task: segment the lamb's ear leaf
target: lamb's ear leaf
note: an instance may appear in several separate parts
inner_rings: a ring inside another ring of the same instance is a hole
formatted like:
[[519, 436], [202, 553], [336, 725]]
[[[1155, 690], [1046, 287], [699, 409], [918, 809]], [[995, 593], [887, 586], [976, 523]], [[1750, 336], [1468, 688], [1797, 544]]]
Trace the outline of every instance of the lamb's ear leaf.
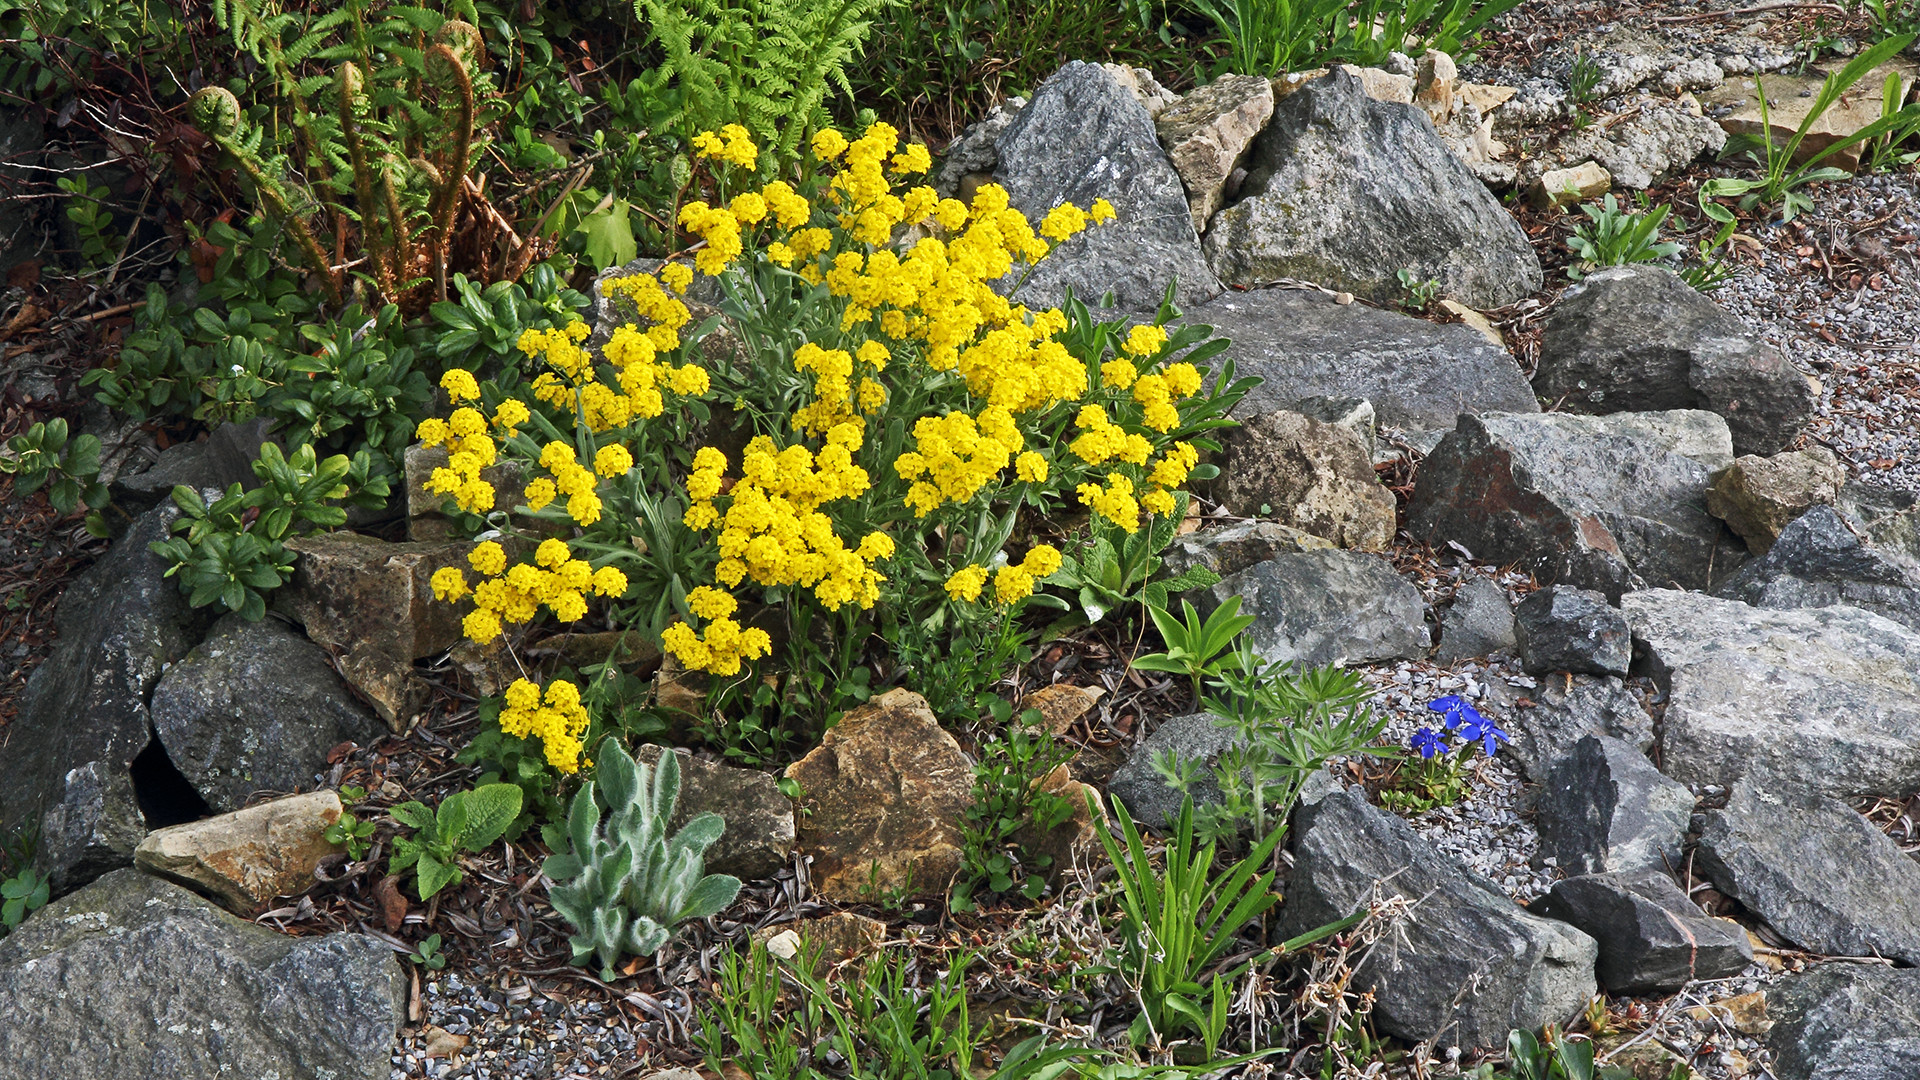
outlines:
[[702, 878], [689, 895], [678, 916], [679, 920], [703, 918], [719, 913], [732, 903], [743, 885], [739, 879], [729, 875], [713, 874]]

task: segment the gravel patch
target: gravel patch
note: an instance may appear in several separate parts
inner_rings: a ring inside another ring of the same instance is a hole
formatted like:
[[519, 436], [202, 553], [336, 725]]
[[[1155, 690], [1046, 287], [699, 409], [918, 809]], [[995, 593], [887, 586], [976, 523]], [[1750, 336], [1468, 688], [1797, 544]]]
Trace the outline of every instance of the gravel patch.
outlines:
[[544, 991], [523, 977], [504, 977], [497, 986], [477, 981], [474, 976], [448, 972], [422, 981], [420, 988], [421, 1022], [402, 1030], [391, 1059], [391, 1080], [410, 1078], [581, 1078], [626, 1075], [636, 1067], [647, 1044], [626, 1013], [601, 1001]]

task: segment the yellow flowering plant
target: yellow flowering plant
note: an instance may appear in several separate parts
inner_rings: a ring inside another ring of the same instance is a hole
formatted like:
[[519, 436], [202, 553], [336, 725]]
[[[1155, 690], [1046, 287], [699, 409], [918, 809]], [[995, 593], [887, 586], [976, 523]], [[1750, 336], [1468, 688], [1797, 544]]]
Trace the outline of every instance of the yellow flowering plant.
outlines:
[[[1009, 301], [1007, 287], [1063, 243], [1114, 216], [1109, 205], [1055, 207], [1036, 227], [991, 183], [962, 204], [921, 183], [932, 157], [878, 123], [853, 140], [821, 129], [796, 177], [681, 206], [678, 221], [697, 241], [686, 261], [605, 285], [631, 316], [593, 357], [582, 324], [524, 335], [520, 348], [544, 370], [529, 382], [534, 400], [487, 402], [422, 435], [448, 444], [452, 461], [434, 480], [502, 533], [474, 549], [475, 585], [456, 569], [434, 584], [449, 600], [473, 596], [468, 635], [481, 642], [536, 619], [576, 622], [603, 596], [613, 625], [644, 621], [681, 667], [708, 676], [718, 739], [758, 703], [780, 714], [749, 757], [777, 752], [782, 738], [805, 738], [862, 687], [861, 668], [919, 690], [915, 659], [945, 654], [954, 685], [932, 697], [958, 703], [999, 677], [1021, 638], [1016, 617], [1067, 559], [1058, 546], [1018, 533], [1022, 511], [1083, 505], [1099, 528], [1130, 534], [1178, 513], [1207, 431], [1246, 387], [1227, 378], [1208, 388], [1202, 363], [1220, 350], [1205, 327], [1176, 327], [1170, 301], [1150, 323], [1100, 322], [1082, 302], [1040, 311]], [[695, 330], [684, 297], [696, 273], [713, 280], [734, 347], [691, 360]], [[521, 461], [529, 476], [512, 515], [492, 503], [479, 474], [498, 452]], [[730, 177], [756, 159], [742, 132], [717, 132], [694, 143]], [[540, 736], [566, 757], [577, 736], [551, 723]], [[525, 518], [561, 529], [534, 544]], [[485, 394], [450, 375], [449, 395]]]

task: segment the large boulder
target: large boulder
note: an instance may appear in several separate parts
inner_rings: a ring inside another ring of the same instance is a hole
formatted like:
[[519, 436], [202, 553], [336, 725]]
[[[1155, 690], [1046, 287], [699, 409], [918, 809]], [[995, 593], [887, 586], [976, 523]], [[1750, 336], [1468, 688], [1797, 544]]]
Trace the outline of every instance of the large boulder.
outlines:
[[1567, 291], [1550, 312], [1543, 328], [1539, 363], [1532, 382], [1536, 393], [1572, 412], [1595, 414], [1701, 408], [1725, 417], [1737, 454], [1772, 454], [1791, 446], [1811, 418], [1815, 395], [1807, 379], [1778, 351], [1758, 340], [1743, 323], [1663, 267], [1640, 265], [1601, 269]]
[[1772, 1074], [1780, 1080], [1889, 1080], [1920, 1076], [1920, 969], [1899, 969], [1855, 963], [1826, 963], [1788, 979], [1767, 993], [1768, 1014], [1775, 1019], [1766, 1041], [1774, 1054]]
[[1424, 657], [1431, 644], [1423, 597], [1382, 556], [1339, 550], [1286, 553], [1228, 576], [1199, 595], [1199, 608], [1209, 611], [1236, 595], [1242, 599], [1240, 613], [1256, 619], [1244, 632], [1248, 644], [1269, 662], [1295, 662], [1309, 666]]
[[1746, 552], [1704, 508], [1708, 477], [1734, 460], [1726, 423], [1716, 414], [1695, 410], [1592, 417], [1561, 414], [1464, 416], [1421, 465], [1408, 527], [1417, 540], [1460, 543], [1482, 562], [1515, 563], [1542, 581], [1595, 589], [1613, 599], [1639, 582], [1702, 589], [1735, 567]]
[[1693, 981], [1726, 978], [1740, 974], [1753, 960], [1752, 946], [1740, 924], [1706, 916], [1675, 883], [1665, 870], [1644, 870], [1573, 877], [1556, 883], [1549, 894], [1529, 906], [1534, 912], [1570, 923], [1595, 939], [1599, 949], [1596, 973], [1600, 985], [1613, 994], [1658, 994], [1672, 992]]
[[1748, 781], [1733, 786], [1725, 809], [1707, 812], [1693, 864], [1721, 891], [1770, 924], [1780, 935], [1810, 951], [1832, 955], [1886, 957], [1908, 965], [1920, 963], [1920, 865], [1868, 820], [1837, 800], [1820, 797], [1797, 797]]
[[893, 893], [923, 897], [943, 894], [962, 862], [964, 814], [973, 803], [971, 762], [918, 695], [897, 688], [850, 712], [825, 734], [821, 745], [784, 772], [801, 790], [797, 847], [813, 858], [812, 881], [817, 895], [843, 903], [870, 902]]
[[[127, 864], [150, 824], [169, 824], [199, 816], [202, 807], [174, 805], [168, 784], [141, 782], [171, 775], [163, 750], [145, 754], [154, 743], [147, 701], [165, 668], [185, 656], [205, 630], [202, 616], [189, 607], [174, 579], [164, 577], [168, 563], [148, 550], [148, 544], [164, 539], [178, 512], [169, 502], [140, 516], [100, 561], [78, 578], [63, 595], [54, 620], [60, 636], [53, 653], [30, 675], [0, 749], [7, 780], [0, 784], [0, 822], [41, 824], [36, 860], [59, 892], [80, 886], [107, 871]], [[136, 760], [155, 766], [135, 771]]]
[[1845, 604], [1879, 614], [1920, 631], [1920, 550], [1910, 550], [1895, 537], [1882, 544], [1866, 520], [1848, 507], [1819, 505], [1812, 508], [1784, 528], [1766, 554], [1747, 565], [1718, 589], [1718, 594], [1764, 608], [1784, 610]]
[[390, 1070], [389, 1050], [404, 1018], [407, 980], [391, 947], [370, 937], [345, 932], [294, 938], [240, 920], [176, 885], [125, 868], [45, 907], [0, 943], [0, 1055], [10, 1075], [95, 1080], [172, 1077], [331, 1077], [337, 1080], [385, 1080]]
[[1816, 444], [1804, 450], [1779, 453], [1771, 457], [1743, 456], [1714, 476], [1708, 492], [1708, 510], [1741, 536], [1755, 555], [1764, 554], [1776, 541], [1784, 528], [1815, 505], [1832, 505], [1846, 480], [1846, 471], [1832, 452]]
[[153, 690], [149, 708], [155, 730], [171, 761], [215, 812], [238, 810], [258, 791], [289, 792], [313, 785], [315, 774], [325, 771], [329, 749], [346, 741], [369, 745], [383, 735], [382, 726], [336, 674], [325, 651], [273, 618], [251, 623], [231, 614], [218, 621], [207, 639], [169, 669]]
[[1549, 767], [1585, 736], [1596, 735], [1620, 740], [1644, 753], [1655, 744], [1653, 719], [1621, 678], [1571, 674], [1546, 678], [1532, 694], [1510, 711], [1506, 726], [1511, 738], [1504, 755], [1516, 760], [1527, 778], [1543, 783]]
[[1271, 116], [1275, 100], [1271, 82], [1266, 78], [1248, 75], [1228, 75], [1187, 94], [1155, 115], [1156, 133], [1186, 187], [1194, 228], [1203, 234], [1212, 215], [1228, 196], [1229, 178]]
[[1244, 417], [1239, 426], [1229, 429], [1222, 437], [1220, 501], [1242, 517], [1268, 517], [1325, 539], [1339, 547], [1380, 552], [1390, 546], [1396, 526], [1396, 501], [1374, 473], [1369, 450], [1350, 430], [1297, 413], [1283, 410]]
[[1230, 339], [1238, 373], [1262, 378], [1237, 409], [1242, 416], [1278, 409], [1304, 410], [1303, 401], [1316, 398], [1361, 398], [1370, 403], [1380, 424], [1418, 431], [1450, 430], [1463, 412], [1537, 412], [1535, 396], [1510, 355], [1465, 325], [1435, 323], [1360, 304], [1341, 305], [1315, 290], [1268, 289], [1230, 293], [1188, 312], [1188, 322], [1212, 325], [1217, 335]]
[[1841, 796], [1875, 794], [1903, 797], [1920, 788], [1920, 633], [1873, 613], [1844, 605], [1791, 611], [1761, 611], [1739, 602], [1668, 590], [1649, 590], [1624, 596], [1622, 606], [1634, 628], [1636, 658], [1668, 692], [1661, 738], [1662, 771], [1691, 786], [1730, 785], [1747, 776], [1781, 791], [1808, 791]]
[[[699, 812], [716, 812], [725, 822], [725, 832], [706, 852], [706, 870], [752, 880], [771, 878], [787, 865], [795, 843], [793, 802], [779, 790], [775, 776], [759, 770], [731, 767], [693, 757], [688, 751], [678, 750], [682, 789], [669, 829], [676, 831]], [[650, 744], [638, 749], [635, 760], [650, 766], [657, 765], [664, 748]]]
[[1663, 775], [1637, 747], [1608, 736], [1586, 735], [1547, 769], [1535, 809], [1541, 855], [1550, 857], [1569, 875], [1648, 869], [1665, 870], [1678, 866], [1695, 800], [1687, 788]]
[[204, 820], [155, 830], [135, 849], [135, 866], [205, 893], [237, 913], [249, 916], [278, 896], [299, 894], [312, 885], [319, 861], [337, 849], [325, 839], [325, 832], [339, 817], [343, 808], [336, 792], [325, 790], [289, 796]]
[[1588, 1003], [1595, 991], [1596, 942], [1570, 925], [1527, 913], [1492, 882], [1468, 871], [1417, 836], [1405, 821], [1366, 802], [1359, 792], [1337, 791], [1297, 811], [1290, 845], [1294, 860], [1277, 933], [1286, 938], [1345, 917], [1376, 899], [1403, 898], [1413, 904], [1404, 917], [1368, 954], [1355, 976], [1354, 989], [1375, 994], [1375, 1020], [1383, 1032], [1411, 1040], [1437, 1039], [1439, 1045], [1502, 1047], [1510, 1030], [1566, 1022]]
[[1047, 306], [1059, 305], [1067, 288], [1091, 304], [1111, 290], [1120, 309], [1139, 313], [1157, 310], [1170, 283], [1181, 306], [1198, 304], [1218, 294], [1222, 287], [1203, 258], [1180, 176], [1162, 151], [1149, 110], [1103, 66], [1073, 61], [1048, 78], [997, 140], [995, 179], [1007, 189], [1012, 204], [1036, 224], [1052, 207], [1067, 201], [1085, 208], [1103, 197], [1115, 208], [1117, 220], [1090, 229], [1059, 247], [1035, 269], [1017, 295], [1022, 302]]
[[1447, 148], [1427, 116], [1416, 107], [1372, 100], [1354, 75], [1336, 70], [1293, 91], [1275, 104], [1273, 117], [1251, 151], [1239, 202], [1217, 213], [1204, 241], [1207, 257], [1222, 281], [1246, 286], [1296, 278], [1343, 290], [1377, 303], [1397, 302], [1405, 291], [1396, 273], [1405, 269], [1417, 280], [1438, 280], [1442, 294], [1484, 311], [1512, 303], [1541, 288], [1544, 273], [1525, 233], [1466, 164]]

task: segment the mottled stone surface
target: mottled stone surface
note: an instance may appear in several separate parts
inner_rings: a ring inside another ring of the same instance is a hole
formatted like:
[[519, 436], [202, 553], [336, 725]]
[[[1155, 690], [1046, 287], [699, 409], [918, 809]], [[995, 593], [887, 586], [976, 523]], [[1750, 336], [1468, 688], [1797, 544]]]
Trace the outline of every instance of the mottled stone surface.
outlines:
[[318, 861], [336, 850], [322, 835], [343, 810], [337, 794], [330, 789], [278, 799], [201, 821], [155, 830], [135, 849], [135, 866], [208, 894], [237, 914], [252, 915], [276, 896], [299, 894], [312, 885]]
[[1282, 410], [1241, 417], [1241, 424], [1221, 435], [1221, 476], [1217, 486], [1222, 503], [1239, 516], [1269, 518], [1325, 539], [1339, 547], [1367, 551], [1384, 551], [1392, 542], [1396, 518], [1396, 501], [1373, 470], [1369, 448], [1350, 430], [1291, 411]]
[[[705, 872], [734, 875], [745, 881], [771, 878], [787, 865], [796, 840], [793, 803], [779, 791], [775, 776], [764, 771], [727, 766], [693, 757], [688, 751], [678, 750], [682, 790], [668, 831], [675, 832], [700, 812], [715, 812], [725, 821], [725, 832], [705, 853]], [[636, 761], [652, 766], [659, 762], [663, 747], [650, 744], [637, 748]]]

